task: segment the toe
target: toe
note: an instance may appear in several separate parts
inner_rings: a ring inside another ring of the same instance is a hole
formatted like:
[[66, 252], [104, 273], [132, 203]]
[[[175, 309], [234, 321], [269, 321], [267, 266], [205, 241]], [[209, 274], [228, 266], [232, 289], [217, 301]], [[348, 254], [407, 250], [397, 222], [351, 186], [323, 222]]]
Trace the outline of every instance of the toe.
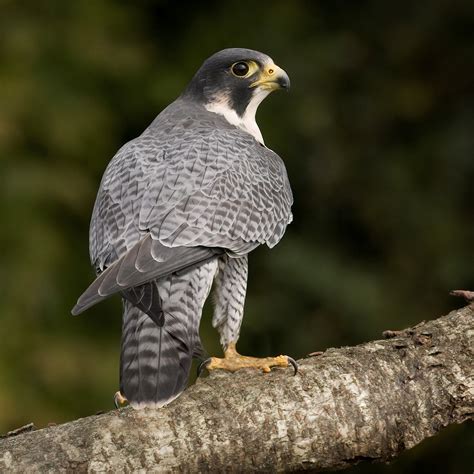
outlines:
[[128, 403], [128, 402], [127, 398], [122, 395], [120, 391], [117, 391], [114, 395], [114, 404], [117, 409], [122, 407]]

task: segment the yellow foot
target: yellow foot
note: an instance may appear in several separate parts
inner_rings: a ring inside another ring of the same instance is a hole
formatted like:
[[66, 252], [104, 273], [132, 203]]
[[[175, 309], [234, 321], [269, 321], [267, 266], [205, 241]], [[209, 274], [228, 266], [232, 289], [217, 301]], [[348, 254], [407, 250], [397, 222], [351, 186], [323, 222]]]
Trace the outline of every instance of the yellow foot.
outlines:
[[128, 400], [122, 395], [120, 391], [117, 391], [114, 395], [114, 404], [117, 409], [122, 407], [128, 404]]
[[275, 357], [258, 358], [240, 355], [236, 350], [235, 343], [231, 343], [225, 352], [224, 358], [220, 358], [212, 357], [202, 362], [198, 368], [198, 377], [204, 367], [209, 371], [217, 369], [226, 370], [232, 372], [245, 368], [252, 368], [261, 370], [266, 373], [270, 372], [273, 367], [287, 367], [291, 364], [294, 369], [294, 375], [296, 375], [298, 368], [296, 361], [290, 357], [282, 355]]

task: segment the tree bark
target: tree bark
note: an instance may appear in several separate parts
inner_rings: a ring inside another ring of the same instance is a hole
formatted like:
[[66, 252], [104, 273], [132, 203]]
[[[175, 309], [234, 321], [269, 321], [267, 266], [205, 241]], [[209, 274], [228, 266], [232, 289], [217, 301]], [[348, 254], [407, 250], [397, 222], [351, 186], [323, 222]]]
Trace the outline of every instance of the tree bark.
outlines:
[[327, 350], [324, 354], [300, 360], [300, 372], [293, 378], [291, 369], [277, 369], [268, 375], [246, 371], [230, 374], [218, 371], [200, 380], [164, 409], [135, 411], [130, 407], [52, 427], [0, 439], [0, 471], [17, 472], [73, 471], [78, 472], [127, 472], [139, 470], [161, 472], [272, 472], [310, 469], [314, 471], [345, 468], [364, 460], [387, 461], [451, 424], [474, 418], [474, 375], [473, 370], [474, 304], [432, 321], [421, 323], [408, 330], [386, 332], [389, 338], [351, 347]]

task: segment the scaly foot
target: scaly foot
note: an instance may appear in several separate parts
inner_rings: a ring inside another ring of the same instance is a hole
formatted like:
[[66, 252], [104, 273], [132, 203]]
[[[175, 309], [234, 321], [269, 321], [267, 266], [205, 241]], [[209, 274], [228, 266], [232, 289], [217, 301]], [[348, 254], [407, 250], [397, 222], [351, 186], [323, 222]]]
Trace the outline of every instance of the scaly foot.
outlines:
[[294, 375], [296, 375], [298, 368], [296, 361], [290, 357], [282, 355], [275, 357], [258, 358], [240, 355], [236, 350], [236, 343], [231, 343], [226, 350], [223, 358], [212, 357], [202, 362], [198, 368], [198, 378], [204, 367], [209, 371], [217, 369], [228, 370], [226, 371], [234, 372], [243, 368], [252, 368], [261, 370], [266, 373], [270, 372], [273, 367], [287, 367], [291, 364], [294, 370]]
[[122, 395], [120, 391], [117, 391], [114, 395], [114, 404], [117, 409], [122, 407], [128, 404], [128, 400]]

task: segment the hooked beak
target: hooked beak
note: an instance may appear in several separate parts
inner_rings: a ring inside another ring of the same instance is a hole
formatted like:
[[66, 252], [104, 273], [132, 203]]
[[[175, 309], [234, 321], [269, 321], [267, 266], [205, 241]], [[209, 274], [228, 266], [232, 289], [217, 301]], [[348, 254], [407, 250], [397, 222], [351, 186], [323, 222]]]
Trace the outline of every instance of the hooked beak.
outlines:
[[272, 63], [273, 64], [266, 65], [260, 74], [259, 78], [249, 86], [251, 88], [258, 87], [262, 89], [270, 91], [270, 92], [278, 89], [289, 90], [290, 86], [290, 80], [287, 74], [283, 69], [276, 65]]

